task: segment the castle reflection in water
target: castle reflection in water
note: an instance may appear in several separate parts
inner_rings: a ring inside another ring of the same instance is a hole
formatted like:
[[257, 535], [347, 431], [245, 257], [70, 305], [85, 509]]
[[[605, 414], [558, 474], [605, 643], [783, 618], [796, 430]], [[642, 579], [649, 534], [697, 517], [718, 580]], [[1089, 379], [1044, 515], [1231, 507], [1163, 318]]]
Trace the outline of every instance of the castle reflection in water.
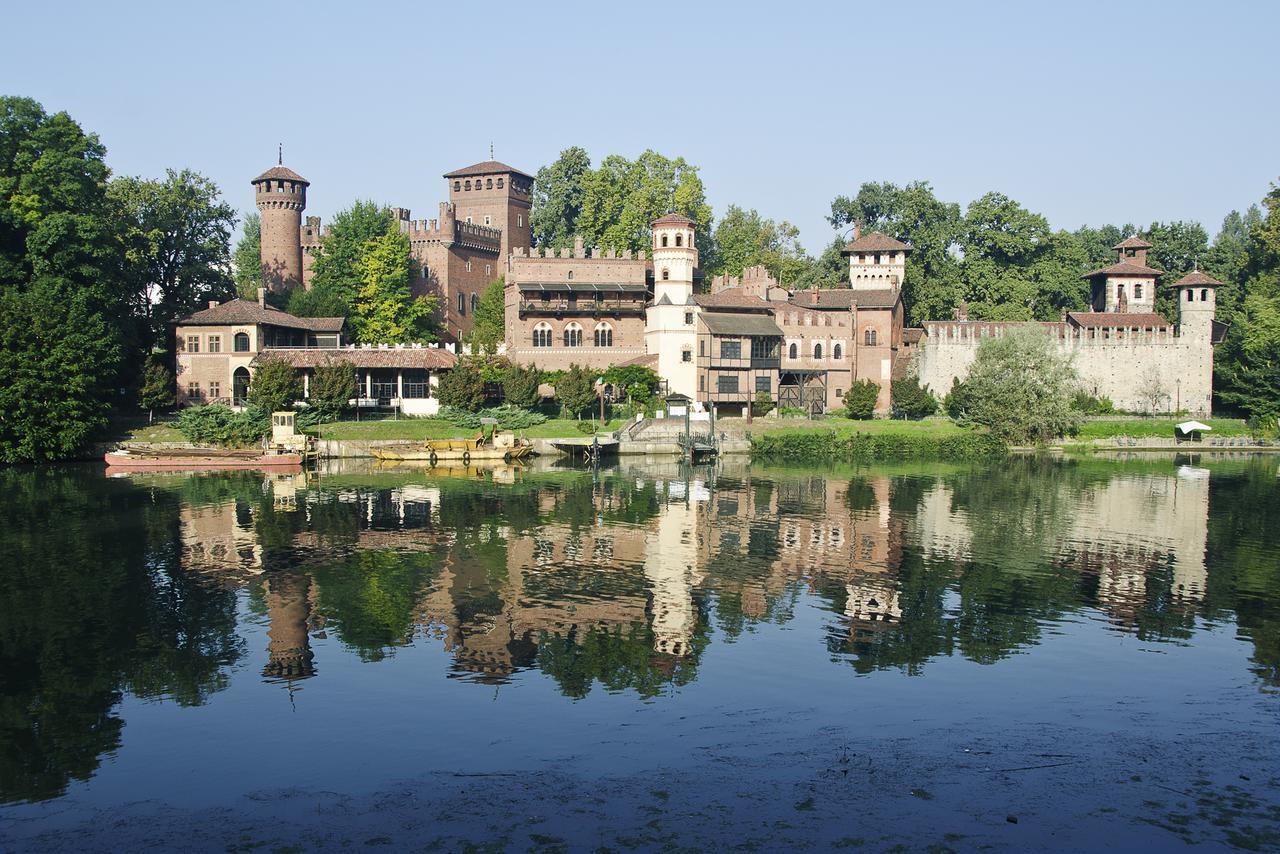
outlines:
[[793, 618], [798, 598], [808, 595], [829, 613], [824, 644], [863, 672], [885, 667], [915, 670], [934, 656], [956, 654], [992, 662], [1036, 641], [1045, 624], [1072, 613], [1097, 613], [1119, 630], [1159, 639], [1184, 637], [1194, 630], [1208, 587], [1210, 469], [1179, 463], [1118, 466], [1014, 460], [1000, 469], [879, 470], [813, 474], [729, 462], [711, 470], [625, 463], [597, 473], [544, 468], [437, 478], [414, 472], [330, 473], [268, 479], [240, 477], [229, 494], [184, 502], [180, 511], [182, 567], [249, 590], [269, 624], [265, 677], [291, 684], [324, 673], [311, 639], [333, 633], [365, 657], [378, 658], [414, 641], [443, 643], [456, 677], [497, 684], [523, 668], [538, 667], [555, 676], [568, 693], [583, 694], [594, 683], [644, 691], [694, 678], [698, 658], [717, 628], [727, 636]]

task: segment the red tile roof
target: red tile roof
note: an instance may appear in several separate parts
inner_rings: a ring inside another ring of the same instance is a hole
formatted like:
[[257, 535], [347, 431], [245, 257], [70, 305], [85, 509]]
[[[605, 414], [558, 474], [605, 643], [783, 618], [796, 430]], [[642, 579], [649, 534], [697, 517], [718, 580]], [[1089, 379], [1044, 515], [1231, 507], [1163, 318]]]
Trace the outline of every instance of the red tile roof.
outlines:
[[1117, 250], [1121, 249], [1132, 248], [1136, 249], [1143, 248], [1152, 248], [1152, 244], [1134, 235], [1126, 238], [1112, 248]]
[[491, 160], [469, 166], [443, 174], [444, 178], [454, 178], [469, 177], [478, 175], [501, 174], [511, 173], [532, 179], [534, 177], [499, 161]]
[[906, 244], [880, 232], [873, 232], [862, 236], [843, 247], [842, 254], [848, 254], [853, 252], [910, 251], [911, 247]]
[[345, 317], [301, 318], [269, 306], [264, 307], [255, 302], [239, 299], [235, 299], [193, 313], [177, 321], [178, 325], [222, 325], [259, 324], [321, 332], [339, 332], [345, 324]]
[[826, 309], [850, 309], [855, 302], [859, 308], [893, 308], [900, 299], [900, 291], [896, 289], [863, 290], [845, 287], [839, 288], [821, 289], [817, 290], [818, 300], [816, 304], [812, 302], [812, 291], [804, 290], [794, 292], [789, 301], [793, 306]]
[[1155, 277], [1163, 275], [1165, 271], [1126, 261], [1122, 261], [1107, 267], [1092, 271], [1083, 275], [1082, 278], [1088, 279], [1100, 276], [1118, 276], [1122, 275]]
[[297, 181], [309, 186], [309, 182], [297, 173], [290, 169], [279, 165], [270, 169], [253, 179], [251, 183], [255, 183], [270, 179], [277, 179]]
[[355, 368], [451, 369], [457, 362], [457, 356], [444, 348], [407, 346], [381, 348], [352, 347], [330, 348], [272, 348], [261, 351], [252, 364], [258, 364], [267, 359], [282, 358], [296, 368], [315, 368], [332, 360], [350, 362]]
[[713, 293], [694, 294], [693, 299], [697, 304], [705, 307], [765, 309], [769, 307], [770, 303], [752, 294], [748, 294], [740, 287], [726, 289]]
[[1194, 271], [1179, 279], [1175, 284], [1175, 286], [1191, 285], [1216, 287], [1225, 284], [1218, 280], [1199, 271]]
[[1156, 313], [1118, 312], [1068, 312], [1067, 317], [1069, 322], [1082, 328], [1163, 328], [1172, 325], [1161, 315]]
[[665, 215], [659, 218], [652, 223], [653, 226], [662, 225], [684, 224], [689, 225], [694, 224], [694, 220], [684, 215], [672, 212]]

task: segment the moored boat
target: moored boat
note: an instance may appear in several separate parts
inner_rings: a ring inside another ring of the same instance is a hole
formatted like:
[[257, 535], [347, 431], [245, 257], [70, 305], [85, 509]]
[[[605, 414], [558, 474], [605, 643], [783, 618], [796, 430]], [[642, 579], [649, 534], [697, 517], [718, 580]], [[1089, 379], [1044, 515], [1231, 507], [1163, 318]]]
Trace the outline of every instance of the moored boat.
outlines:
[[424, 442], [409, 442], [373, 448], [369, 450], [376, 459], [392, 462], [427, 462], [434, 465], [439, 462], [460, 461], [466, 464], [475, 461], [513, 461], [527, 458], [532, 452], [532, 443], [507, 432], [496, 432], [490, 441], [482, 438], [429, 440]]
[[236, 450], [193, 448], [140, 451], [136, 449], [123, 449], [105, 454], [104, 460], [110, 468], [155, 471], [181, 469], [196, 470], [219, 469], [239, 469], [296, 468], [303, 463], [303, 455], [298, 453], [265, 453], [257, 449]]

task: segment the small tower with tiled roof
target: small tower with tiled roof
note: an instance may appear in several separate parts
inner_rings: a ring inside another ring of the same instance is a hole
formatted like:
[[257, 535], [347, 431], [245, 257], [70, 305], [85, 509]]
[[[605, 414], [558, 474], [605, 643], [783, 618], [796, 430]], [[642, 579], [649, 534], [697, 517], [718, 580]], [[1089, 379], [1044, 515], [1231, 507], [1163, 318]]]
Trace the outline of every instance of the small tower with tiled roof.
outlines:
[[301, 237], [301, 218], [306, 205], [306, 192], [309, 182], [291, 169], [283, 166], [281, 154], [278, 164], [252, 180], [255, 191], [255, 202], [261, 216], [260, 252], [263, 286], [271, 292], [279, 293], [303, 285], [303, 267]]
[[677, 213], [669, 213], [652, 222], [652, 260], [654, 280], [653, 302], [646, 308], [645, 340], [647, 353], [658, 356], [657, 373], [669, 382], [669, 391], [686, 395], [692, 400], [702, 399], [696, 386], [697, 368], [693, 356], [697, 335], [697, 318], [701, 310], [693, 298], [694, 274], [699, 258], [695, 237], [695, 223], [691, 218]]
[[1153, 245], [1135, 235], [1124, 239], [1112, 248], [1118, 254], [1117, 263], [1087, 273], [1082, 277], [1091, 282], [1091, 306], [1094, 312], [1121, 313], [1149, 313], [1154, 312], [1156, 280], [1164, 271], [1147, 266], [1147, 252]]
[[1216, 311], [1216, 291], [1223, 283], [1197, 269], [1176, 281], [1174, 286], [1177, 290], [1179, 310], [1179, 337], [1197, 340], [1212, 341], [1214, 320]]
[[849, 285], [854, 290], [881, 290], [901, 288], [905, 277], [905, 260], [912, 247], [880, 232], [873, 232], [862, 236], [860, 225], [855, 222], [852, 241], [843, 247], [841, 254], [849, 257]]

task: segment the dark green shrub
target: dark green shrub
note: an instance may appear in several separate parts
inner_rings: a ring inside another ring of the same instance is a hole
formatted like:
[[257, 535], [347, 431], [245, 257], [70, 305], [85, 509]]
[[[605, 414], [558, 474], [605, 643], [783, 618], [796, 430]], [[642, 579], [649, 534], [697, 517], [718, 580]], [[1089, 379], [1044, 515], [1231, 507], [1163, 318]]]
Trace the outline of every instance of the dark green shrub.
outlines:
[[480, 366], [469, 360], [462, 360], [442, 376], [439, 383], [438, 394], [441, 406], [474, 412], [482, 407], [485, 397], [485, 380]]
[[841, 413], [848, 418], [858, 420], [865, 420], [873, 418], [880, 389], [879, 385], [869, 380], [859, 380], [852, 383], [851, 387], [845, 394], [845, 405]]
[[269, 414], [278, 411], [293, 409], [294, 405], [302, 396], [302, 386], [292, 365], [283, 359], [274, 357], [268, 357], [259, 362], [252, 376], [247, 395], [248, 404]]
[[504, 373], [502, 383], [503, 395], [506, 403], [518, 407], [531, 408], [539, 404], [542, 398], [539, 392], [541, 377], [538, 370], [517, 365], [510, 365]]
[[336, 420], [348, 406], [350, 400], [356, 397], [356, 373], [353, 363], [331, 357], [316, 368], [310, 386], [310, 393], [308, 399], [308, 411], [313, 412], [308, 420], [314, 423]]
[[251, 407], [239, 412], [222, 405], [190, 406], [181, 412], [178, 419], [177, 427], [190, 442], [200, 445], [213, 445], [227, 447], [241, 447], [257, 443], [270, 430], [270, 417], [267, 411]]
[[910, 377], [892, 383], [891, 404], [893, 417], [900, 419], [918, 420], [932, 415], [938, 410], [938, 401], [928, 389], [920, 385], [918, 378]]
[[774, 408], [775, 404], [772, 397], [769, 392], [763, 391], [759, 391], [756, 395], [752, 407], [754, 416], [764, 416], [769, 414]]
[[958, 461], [999, 458], [1005, 455], [1007, 447], [1000, 439], [986, 432], [976, 432], [944, 437], [857, 433], [842, 437], [831, 431], [816, 431], [808, 432], [764, 434], [750, 437], [753, 456], [803, 460], [835, 460], [861, 462], [916, 459], [932, 459]]

